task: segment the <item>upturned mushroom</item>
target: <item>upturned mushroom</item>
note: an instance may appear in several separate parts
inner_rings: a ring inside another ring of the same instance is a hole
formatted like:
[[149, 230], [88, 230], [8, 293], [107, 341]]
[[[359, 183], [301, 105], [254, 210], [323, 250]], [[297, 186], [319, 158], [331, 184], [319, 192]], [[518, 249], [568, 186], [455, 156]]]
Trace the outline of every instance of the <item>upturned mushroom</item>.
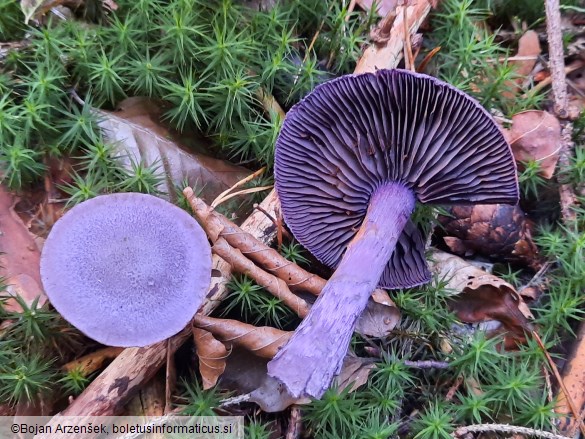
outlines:
[[205, 233], [196, 221], [182, 209], [154, 196], [135, 193], [124, 193], [99, 196], [78, 205], [65, 214], [54, 226], [45, 243], [41, 258], [41, 275], [44, 288], [51, 303], [64, 318], [89, 337], [103, 344], [123, 347], [148, 345], [165, 339], [181, 331], [195, 314], [205, 297], [211, 279], [211, 251]]
[[518, 189], [516, 168], [510, 147], [487, 111], [476, 101], [451, 85], [426, 75], [400, 70], [380, 70], [374, 74], [348, 75], [320, 85], [287, 114], [276, 144], [275, 173], [276, 187], [285, 220], [295, 237], [320, 260], [336, 269], [316, 302], [291, 339], [268, 365], [268, 374], [286, 387], [293, 397], [321, 397], [340, 370], [357, 319], [374, 288], [406, 288], [426, 283], [431, 279], [424, 255], [426, 237], [410, 218], [416, 203], [466, 204], [471, 203], [518, 203]]

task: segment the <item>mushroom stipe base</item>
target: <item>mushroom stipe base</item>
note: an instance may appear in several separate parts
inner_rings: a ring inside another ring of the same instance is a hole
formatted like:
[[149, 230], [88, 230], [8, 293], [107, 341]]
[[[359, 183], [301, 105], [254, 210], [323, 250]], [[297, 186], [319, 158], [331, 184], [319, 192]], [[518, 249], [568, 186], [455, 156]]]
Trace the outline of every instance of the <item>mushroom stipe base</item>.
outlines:
[[268, 374], [284, 384], [294, 398], [307, 397], [320, 398], [330, 385], [332, 378], [339, 373], [353, 333], [357, 319], [366, 306], [369, 296], [376, 287], [395, 248], [398, 240], [415, 206], [415, 194], [401, 183], [390, 182], [382, 185], [371, 196], [366, 215], [360, 229], [349, 245], [338, 267], [326, 285], [308, 315], [297, 329], [291, 339], [268, 364]]

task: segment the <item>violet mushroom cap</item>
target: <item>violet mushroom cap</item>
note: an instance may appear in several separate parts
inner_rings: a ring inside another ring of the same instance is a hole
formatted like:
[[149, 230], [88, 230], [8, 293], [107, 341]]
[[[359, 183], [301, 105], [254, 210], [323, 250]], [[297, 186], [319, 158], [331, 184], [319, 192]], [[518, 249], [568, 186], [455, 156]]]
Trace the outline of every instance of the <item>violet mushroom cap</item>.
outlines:
[[154, 196], [136, 193], [123, 193], [98, 196], [74, 207], [55, 223], [45, 243], [41, 258], [41, 279], [50, 302], [63, 317], [87, 336], [103, 344], [122, 347], [145, 346], [165, 339], [177, 333], [187, 325], [205, 298], [211, 277], [211, 249], [202, 227], [186, 212], [170, 203]]
[[[268, 365], [268, 374], [284, 385], [293, 397], [320, 397], [340, 370], [356, 320], [367, 302], [368, 296], [375, 287], [394, 288], [412, 287], [430, 281], [430, 275], [424, 255], [426, 237], [410, 218], [416, 200], [422, 203], [517, 203], [519, 194], [515, 162], [510, 147], [490, 115], [473, 99], [454, 87], [435, 78], [402, 70], [380, 70], [373, 74], [349, 75], [322, 84], [288, 112], [276, 143], [275, 184], [285, 220], [298, 241], [324, 263], [337, 268], [317, 301], [291, 339]], [[301, 360], [303, 368], [295, 367]]]

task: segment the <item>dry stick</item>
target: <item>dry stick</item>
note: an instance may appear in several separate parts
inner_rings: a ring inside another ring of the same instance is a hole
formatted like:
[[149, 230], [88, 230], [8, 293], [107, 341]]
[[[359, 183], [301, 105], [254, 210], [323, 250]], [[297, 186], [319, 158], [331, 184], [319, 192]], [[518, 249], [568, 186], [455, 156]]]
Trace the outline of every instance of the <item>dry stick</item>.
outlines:
[[459, 438], [471, 433], [477, 432], [484, 433], [482, 432], [488, 433], [492, 432], [514, 434], [519, 434], [529, 436], [534, 436], [546, 439], [569, 439], [565, 436], [564, 436], [548, 432], [525, 427], [522, 427], [504, 424], [478, 424], [458, 428], [453, 434], [453, 437]]
[[257, 266], [252, 261], [242, 254], [240, 250], [232, 248], [224, 238], [219, 237], [212, 248], [213, 252], [230, 264], [235, 271], [245, 274], [252, 278], [274, 296], [279, 299], [288, 307], [296, 313], [299, 317], [303, 318], [308, 314], [310, 307], [308, 303], [291, 292], [285, 282], [281, 279], [266, 272]]
[[560, 9], [559, 0], [545, 0], [545, 4], [548, 44], [549, 50], [549, 69], [551, 73], [552, 81], [552, 88], [555, 112], [560, 118], [566, 118], [568, 114], [568, 104], [564, 59]]
[[[580, 413], [579, 409], [576, 406], [571, 395], [568, 391], [566, 386], [555, 364], [539, 336], [535, 331], [532, 331], [532, 335], [537, 342], [537, 343], [544, 353], [546, 358], [553, 373], [561, 388], [565, 395], [568, 404], [572, 412], [575, 419], [579, 419]], [[580, 422], [579, 427], [582, 433], [585, 437], [585, 425]]]
[[270, 213], [265, 210], [258, 204], [254, 204], [253, 208], [258, 210], [266, 215], [270, 220], [276, 228], [277, 232], [277, 238], [282, 241], [282, 236], [286, 236], [289, 240], [293, 239], [292, 235], [284, 228], [282, 226], [281, 214], [277, 213], [278, 217], [278, 221], [272, 217]]
[[[545, 7], [547, 23], [547, 33], [549, 45], [549, 69], [551, 73], [554, 105], [555, 113], [561, 118], [565, 118], [569, 115], [568, 108], [567, 87], [566, 83], [559, 0], [545, 0]], [[569, 392], [564, 381], [543, 346], [541, 346], [545, 352], [561, 388], [555, 411], [564, 414], [573, 413], [574, 423], [569, 418], [565, 418], [567, 425], [564, 432], [568, 429], [569, 436], [573, 436], [578, 427], [585, 437], [585, 426], [580, 412], [581, 408], [575, 404], [574, 398], [579, 398], [582, 406], [584, 402], [582, 398], [583, 390], [582, 386], [577, 388], [575, 394]], [[571, 226], [576, 219], [576, 213], [572, 208], [576, 203], [576, 198], [571, 184], [561, 184], [559, 190], [563, 220], [567, 226]], [[559, 170], [569, 169], [573, 145], [572, 138], [572, 124], [566, 120], [562, 125], [561, 153], [559, 159]], [[579, 381], [577, 374], [582, 374], [584, 370], [580, 367], [570, 367], [567, 371], [565, 379], [571, 382]], [[538, 344], [542, 345], [541, 341], [535, 333]], [[582, 342], [577, 345], [577, 349], [582, 349]], [[581, 332], [585, 331], [582, 324]], [[570, 410], [566, 410], [568, 403]]]
[[[528, 95], [533, 95], [551, 84], [553, 80], [552, 76], [548, 76], [521, 96], [524, 100], [530, 96]], [[573, 72], [585, 66], [585, 62], [581, 60], [576, 60], [569, 65], [564, 68], [565, 75]]]

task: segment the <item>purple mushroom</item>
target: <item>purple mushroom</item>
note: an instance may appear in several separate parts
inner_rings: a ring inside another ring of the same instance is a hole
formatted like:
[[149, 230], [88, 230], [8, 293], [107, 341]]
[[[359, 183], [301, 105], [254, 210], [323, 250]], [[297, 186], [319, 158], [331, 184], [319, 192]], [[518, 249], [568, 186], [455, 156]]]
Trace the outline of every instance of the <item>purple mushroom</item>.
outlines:
[[165, 339], [177, 333], [187, 325], [205, 298], [211, 277], [211, 251], [205, 233], [196, 221], [183, 210], [157, 197], [136, 193], [125, 193], [99, 196], [74, 207], [55, 224], [44, 246], [41, 259], [41, 274], [43, 285], [51, 303], [64, 318], [86, 335], [103, 344], [123, 347], [148, 345]]
[[410, 218], [417, 201], [424, 203], [518, 203], [518, 189], [516, 168], [510, 147], [491, 117], [476, 101], [452, 86], [429, 76], [401, 70], [380, 70], [374, 74], [348, 75], [320, 85], [288, 113], [276, 144], [275, 179], [284, 217], [294, 236], [320, 260], [336, 269], [320, 296], [291, 339], [268, 365], [268, 374], [284, 385], [293, 397], [320, 397], [340, 370], [357, 319], [375, 287], [406, 288], [426, 283], [431, 279], [424, 256], [425, 236]]

